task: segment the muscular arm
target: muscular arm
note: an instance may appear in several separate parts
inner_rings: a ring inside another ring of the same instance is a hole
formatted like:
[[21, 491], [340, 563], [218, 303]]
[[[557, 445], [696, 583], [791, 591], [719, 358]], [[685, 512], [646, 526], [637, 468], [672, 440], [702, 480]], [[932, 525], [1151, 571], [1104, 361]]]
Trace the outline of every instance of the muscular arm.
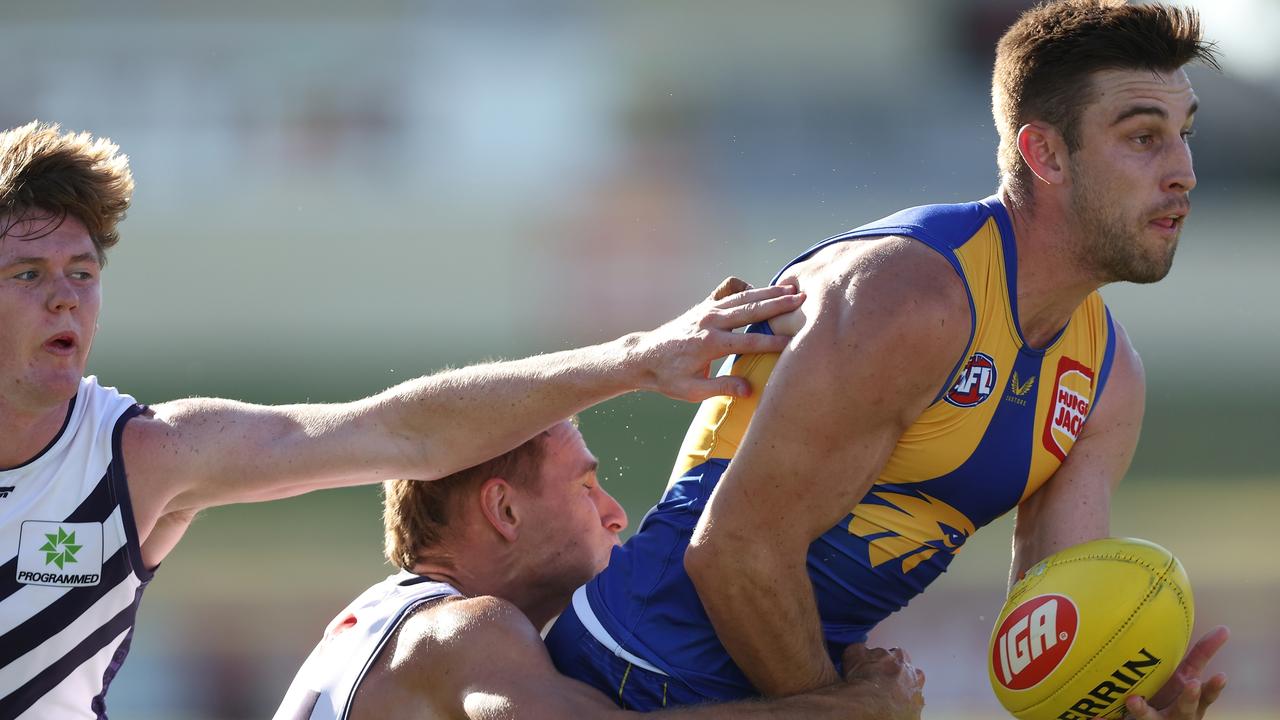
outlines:
[[1053, 553], [1079, 543], [1108, 536], [1111, 495], [1128, 469], [1138, 442], [1145, 404], [1145, 381], [1141, 362], [1122, 327], [1116, 322], [1116, 348], [1111, 372], [1105, 390], [1082, 428], [1080, 435], [1063, 464], [1045, 484], [1019, 506], [1015, 524], [1010, 586], [1035, 563]]
[[[1116, 353], [1107, 387], [1090, 415], [1065, 462], [1045, 485], [1020, 505], [1016, 518], [1010, 579], [1010, 587], [1037, 561], [1069, 546], [1110, 535], [1110, 497], [1130, 466], [1139, 437], [1145, 402], [1145, 381], [1142, 364], [1122, 327], [1117, 323]], [[1226, 687], [1226, 674], [1217, 673], [1205, 680], [1201, 677], [1211, 659], [1227, 643], [1228, 630], [1220, 625], [1202, 636], [1191, 648], [1169, 681], [1147, 702], [1137, 695], [1126, 700], [1131, 717], [1143, 720], [1200, 720]]]
[[897, 237], [833, 248], [837, 254], [808, 260], [798, 280], [809, 296], [801, 310], [808, 320], [779, 360], [742, 444], [705, 508], [685, 557], [685, 566], [725, 648], [758, 690], [767, 695], [786, 695], [829, 684], [838, 678], [826, 651], [806, 561], [809, 544], [847, 515], [872, 485], [904, 429], [930, 404], [965, 348], [971, 322], [962, 284], [944, 259], [920, 244]]
[[[556, 671], [535, 628], [513, 605], [492, 596], [453, 601], [421, 612], [408, 619], [370, 671], [355, 698], [352, 720], [440, 717], [462, 720], [598, 720], [639, 717], [639, 713], [623, 711], [598, 691]], [[883, 653], [876, 672], [857, 682], [842, 682], [818, 692], [766, 702], [754, 701], [692, 707], [659, 712], [658, 717], [674, 720], [835, 720], [891, 720], [919, 717], [921, 676], [902, 657], [886, 662]]]
[[[218, 399], [191, 399], [156, 405], [152, 415], [129, 423], [124, 434], [124, 452], [145, 561], [153, 566], [169, 551], [194, 511], [214, 505], [285, 497], [310, 490], [406, 477], [431, 480], [470, 466], [511, 449], [552, 424], [591, 405], [633, 389], [649, 389], [687, 400], [749, 390], [740, 378], [706, 378], [706, 366], [721, 355], [780, 348], [786, 339], [730, 332], [735, 328], [796, 308], [800, 299], [781, 288], [764, 288], [721, 299], [746, 284], [726, 281], [713, 297], [655, 331], [630, 335], [603, 345], [448, 371], [404, 383], [367, 399], [343, 404], [268, 407]], [[155, 527], [162, 535], [146, 542]]]

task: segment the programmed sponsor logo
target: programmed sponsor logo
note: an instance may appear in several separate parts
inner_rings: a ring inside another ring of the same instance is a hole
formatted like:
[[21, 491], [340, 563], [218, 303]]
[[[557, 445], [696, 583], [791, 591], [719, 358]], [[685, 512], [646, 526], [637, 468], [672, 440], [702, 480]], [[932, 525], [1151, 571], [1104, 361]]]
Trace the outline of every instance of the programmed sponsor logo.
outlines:
[[1061, 461], [1065, 462], [1068, 453], [1075, 442], [1090, 411], [1093, 393], [1094, 372], [1087, 366], [1065, 356], [1060, 358], [1055, 376], [1055, 382], [1048, 406], [1048, 410], [1043, 433], [1043, 446]]
[[997, 385], [998, 374], [996, 364], [992, 357], [982, 352], [975, 352], [968, 360], [959, 374], [955, 384], [945, 397], [946, 402], [954, 406], [965, 408], [977, 406], [989, 397]]
[[1011, 690], [1025, 690], [1035, 686], [1047, 678], [1062, 662], [1077, 636], [1079, 622], [1078, 609], [1067, 596], [1053, 594], [1039, 596], [1029, 599], [1010, 612], [996, 634], [991, 661], [997, 678], [1002, 685]]
[[74, 523], [47, 521], [27, 521], [22, 523], [19, 542], [16, 581], [23, 584], [69, 587], [97, 586], [101, 579], [103, 555], [103, 526], [100, 522]]

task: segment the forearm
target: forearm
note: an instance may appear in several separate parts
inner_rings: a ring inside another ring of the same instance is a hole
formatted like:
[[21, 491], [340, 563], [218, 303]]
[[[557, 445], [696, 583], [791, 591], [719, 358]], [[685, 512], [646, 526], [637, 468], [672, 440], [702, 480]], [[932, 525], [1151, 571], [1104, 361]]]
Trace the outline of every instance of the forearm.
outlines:
[[[810, 579], [805, 568], [803, 550], [792, 553], [741, 543], [736, 547], [752, 549], [749, 557], [708, 547], [690, 549], [691, 555], [686, 556], [686, 566], [719, 638], [737, 665], [760, 692], [768, 696], [784, 696], [804, 692], [835, 683], [840, 678], [828, 655]], [[727, 558], [741, 558], [740, 562], [726, 562]]]
[[408, 451], [404, 463], [416, 477], [435, 478], [466, 468], [514, 448], [555, 423], [590, 406], [629, 391], [647, 388], [648, 377], [633, 357], [637, 336], [630, 335], [608, 343], [511, 361], [497, 362], [446, 371], [398, 385], [367, 401], [377, 422]]

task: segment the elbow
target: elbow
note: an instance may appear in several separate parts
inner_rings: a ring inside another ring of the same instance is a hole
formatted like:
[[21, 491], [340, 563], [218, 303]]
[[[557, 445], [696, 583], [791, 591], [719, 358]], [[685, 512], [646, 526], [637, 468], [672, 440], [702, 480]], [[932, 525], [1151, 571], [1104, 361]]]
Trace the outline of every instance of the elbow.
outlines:
[[713, 531], [700, 527], [691, 540], [683, 559], [685, 572], [701, 595], [713, 588], [725, 588], [746, 580], [759, 569], [767, 573], [768, 567], [758, 568], [757, 562], [767, 566], [769, 558], [761, 558], [762, 553], [757, 540], [748, 535], [740, 537], [722, 524]]
[[683, 561], [685, 571], [695, 586], [700, 591], [717, 583], [717, 573], [731, 556], [728, 551], [722, 547], [722, 541], [714, 533], [696, 532], [685, 552]]

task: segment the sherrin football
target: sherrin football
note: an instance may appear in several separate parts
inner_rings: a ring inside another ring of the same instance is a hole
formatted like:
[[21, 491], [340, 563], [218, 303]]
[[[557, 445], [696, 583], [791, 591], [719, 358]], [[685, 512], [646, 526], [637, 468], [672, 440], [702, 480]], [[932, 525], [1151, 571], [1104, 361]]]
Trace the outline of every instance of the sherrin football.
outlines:
[[997, 698], [1010, 713], [1021, 720], [1087, 720], [1098, 716], [1117, 720], [1125, 715], [1124, 699], [1131, 694], [1149, 697], [1167, 681], [1186, 652], [1191, 636], [1194, 615], [1193, 598], [1184, 567], [1168, 550], [1142, 539], [1110, 538], [1083, 543], [1055, 554], [1034, 565], [1013, 588], [1000, 613], [989, 644], [989, 677]]

